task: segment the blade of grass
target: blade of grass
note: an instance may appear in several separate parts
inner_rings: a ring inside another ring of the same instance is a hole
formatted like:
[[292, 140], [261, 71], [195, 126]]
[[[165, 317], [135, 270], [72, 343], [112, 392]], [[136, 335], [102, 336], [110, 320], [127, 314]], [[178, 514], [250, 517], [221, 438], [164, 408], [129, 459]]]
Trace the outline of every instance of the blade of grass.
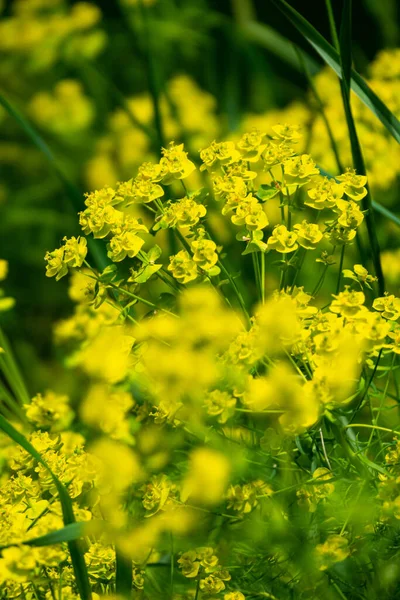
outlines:
[[[341, 84], [342, 97], [350, 140], [354, 167], [359, 175], [367, 175], [361, 146], [358, 138], [357, 131], [352, 111], [351, 104], [350, 92], [352, 66], [352, 44], [351, 40], [352, 28], [352, 0], [344, 0], [342, 18], [339, 38], [342, 73]], [[362, 202], [365, 212], [365, 218], [375, 272], [378, 279], [378, 286], [380, 295], [384, 294], [385, 288], [384, 279], [380, 257], [380, 250], [376, 227], [372, 205], [371, 193], [367, 182], [366, 188], [368, 192]]]
[[[76, 523], [73, 510], [71, 499], [65, 487], [62, 483], [55, 475], [39, 453], [26, 438], [25, 436], [18, 431], [0, 414], [0, 429], [9, 437], [20, 446], [32, 457], [45, 467], [49, 473], [56, 487], [62, 508], [63, 520], [65, 526]], [[87, 570], [82, 550], [77, 540], [69, 540], [68, 546], [77, 586], [81, 600], [91, 600], [92, 596]]]
[[[342, 75], [342, 71], [339, 53], [333, 47], [307, 20], [284, 0], [270, 0], [285, 16], [296, 28], [323, 59], [336, 73], [340, 78]], [[351, 69], [351, 88], [360, 99], [377, 117], [382, 123], [390, 134], [400, 143], [400, 122], [382, 101], [371, 89], [362, 77], [353, 69]]]
[[335, 48], [338, 52], [340, 51], [340, 47], [334, 15], [331, 0], [325, 0], [326, 7], [327, 11], [331, 34], [332, 41]]
[[[5, 109], [16, 121], [28, 137], [33, 143], [43, 154], [51, 167], [62, 184], [70, 201], [75, 213], [81, 211], [83, 207], [82, 195], [78, 188], [69, 180], [58, 163], [53, 153], [47, 144], [22, 113], [0, 93], [0, 103]], [[109, 263], [103, 250], [96, 240], [89, 239], [88, 243], [90, 251], [95, 261], [97, 266], [101, 269], [105, 268]]]
[[[76, 540], [84, 536], [87, 528], [88, 522], [75, 522], [69, 524], [62, 528], [41, 536], [18, 543], [29, 546], [38, 547], [48, 546], [65, 542], [68, 542]], [[0, 545], [0, 551], [15, 545], [13, 544]]]
[[[241, 30], [248, 40], [256, 43], [265, 48], [291, 67], [297, 70], [301, 69], [297, 56], [292, 44], [287, 39], [274, 29], [268, 25], [258, 23], [254, 21], [249, 21], [240, 24]], [[319, 72], [321, 68], [319, 63], [306, 53], [304, 59], [311, 74], [314, 75]]]
[[[17, 363], [12, 351], [10, 344], [1, 327], [0, 328], [0, 347], [4, 349], [4, 354], [0, 354], [0, 370], [3, 360], [7, 373], [4, 373], [10, 386], [13, 391], [16, 398], [20, 404], [30, 403], [30, 396], [25, 385], [24, 379], [21, 374]], [[10, 376], [6, 376], [8, 372]]]

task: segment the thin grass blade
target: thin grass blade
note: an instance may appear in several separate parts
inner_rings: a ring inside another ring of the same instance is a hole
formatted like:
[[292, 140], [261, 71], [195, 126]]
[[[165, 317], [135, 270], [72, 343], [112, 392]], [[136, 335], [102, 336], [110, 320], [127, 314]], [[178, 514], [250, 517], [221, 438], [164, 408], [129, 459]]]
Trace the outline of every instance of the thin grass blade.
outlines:
[[[352, 66], [352, 0], [344, 0], [339, 39], [341, 64], [342, 68], [341, 89], [344, 108], [351, 146], [352, 155], [354, 167], [359, 175], [367, 175], [362, 151], [358, 136], [356, 127], [352, 112], [350, 92]], [[365, 220], [367, 229], [375, 272], [378, 279], [379, 292], [382, 296], [385, 290], [385, 286], [380, 257], [380, 250], [373, 210], [371, 194], [368, 183], [366, 187], [368, 192], [362, 202], [365, 212]]]

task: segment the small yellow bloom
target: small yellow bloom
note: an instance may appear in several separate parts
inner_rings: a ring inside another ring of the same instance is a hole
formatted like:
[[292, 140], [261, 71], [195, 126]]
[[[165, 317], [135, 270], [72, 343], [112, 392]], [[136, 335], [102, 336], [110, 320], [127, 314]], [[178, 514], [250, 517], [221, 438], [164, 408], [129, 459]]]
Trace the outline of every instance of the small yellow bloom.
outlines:
[[297, 234], [288, 230], [285, 225], [277, 225], [274, 229], [271, 236], [267, 239], [267, 249], [269, 250], [273, 249], [280, 253], [289, 253], [295, 251], [298, 247], [297, 238]]
[[301, 224], [296, 224], [293, 228], [297, 235], [297, 241], [299, 245], [306, 249], [312, 250], [316, 248], [317, 244], [322, 240], [323, 235], [317, 224], [310, 223], [305, 220], [303, 220]]

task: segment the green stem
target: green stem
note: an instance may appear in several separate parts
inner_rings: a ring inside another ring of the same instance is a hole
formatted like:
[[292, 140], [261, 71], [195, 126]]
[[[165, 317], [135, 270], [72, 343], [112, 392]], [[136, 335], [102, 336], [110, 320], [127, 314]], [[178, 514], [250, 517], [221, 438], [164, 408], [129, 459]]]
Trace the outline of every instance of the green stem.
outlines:
[[391, 433], [395, 435], [399, 435], [400, 431], [398, 431], [391, 429], [375, 425], [363, 424], [352, 424], [346, 425], [345, 428], [351, 428], [355, 427], [372, 429], [386, 432]]
[[264, 305], [265, 301], [265, 252], [261, 252], [261, 296], [262, 302]]
[[260, 271], [259, 267], [257, 254], [253, 252], [252, 255], [252, 259], [255, 278], [256, 285], [258, 292], [259, 298], [261, 299], [262, 298], [261, 285], [261, 280]]
[[198, 600], [199, 596], [200, 588], [200, 578], [198, 578], [196, 587], [196, 591], [194, 600]]
[[339, 267], [338, 277], [336, 289], [336, 295], [339, 294], [341, 285], [342, 273], [344, 259], [345, 251], [345, 244], [343, 244], [341, 250], [340, 260]]
[[251, 325], [251, 320], [241, 293], [236, 284], [233, 278], [220, 259], [217, 264], [228, 279], [234, 291], [238, 301], [240, 305], [246, 320], [248, 327], [252, 326]]

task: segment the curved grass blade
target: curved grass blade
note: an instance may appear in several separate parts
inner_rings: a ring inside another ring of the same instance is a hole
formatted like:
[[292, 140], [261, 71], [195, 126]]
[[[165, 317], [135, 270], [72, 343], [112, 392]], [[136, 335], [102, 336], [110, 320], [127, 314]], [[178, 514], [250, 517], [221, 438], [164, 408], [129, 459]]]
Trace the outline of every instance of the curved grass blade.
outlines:
[[[49, 147], [43, 139], [24, 116], [0, 93], [0, 103], [5, 109], [17, 122], [36, 147], [43, 153], [52, 168], [64, 187], [75, 213], [81, 211], [83, 207], [82, 196], [79, 190], [67, 177], [58, 163], [54, 155]], [[90, 251], [97, 265], [100, 269], [104, 269], [109, 263], [101, 246], [94, 239], [89, 239], [88, 243]]]
[[[71, 500], [65, 487], [55, 475], [42, 457], [38, 452], [26, 438], [26, 437], [14, 428], [4, 417], [0, 415], [0, 429], [27, 452], [31, 456], [46, 468], [52, 478], [57, 490], [62, 507], [63, 521], [65, 526], [76, 523]], [[91, 600], [92, 598], [90, 585], [86, 566], [82, 550], [79, 545], [76, 539], [68, 541], [68, 546], [76, 582], [81, 600]]]
[[[241, 29], [248, 39], [261, 45], [280, 59], [296, 70], [301, 71], [301, 66], [299, 62], [298, 57], [291, 43], [283, 36], [269, 25], [258, 23], [254, 21], [249, 21], [241, 26]], [[311, 75], [314, 75], [320, 71], [321, 67], [319, 63], [303, 51], [304, 60]]]
[[[17, 543], [29, 546], [38, 547], [47, 546], [64, 542], [68, 542], [76, 540], [84, 536], [88, 523], [86, 522], [75, 522], [67, 525], [63, 528], [35, 538]], [[13, 544], [0, 545], [0, 551], [6, 548], [13, 546]]]
[[[340, 78], [342, 75], [342, 69], [339, 54], [327, 40], [299, 13], [284, 0], [270, 0], [276, 6], [304, 37], [322, 58], [336, 73]], [[400, 122], [382, 101], [371, 89], [362, 77], [353, 69], [351, 69], [351, 88], [360, 99], [377, 117], [382, 123], [390, 134], [400, 143]]]
[[[362, 151], [351, 107], [350, 88], [351, 83], [352, 47], [351, 37], [352, 31], [352, 0], [344, 0], [342, 18], [339, 38], [341, 66], [342, 68], [341, 89], [344, 108], [349, 134], [354, 167], [359, 175], [367, 175]], [[372, 206], [371, 193], [367, 182], [366, 188], [368, 192], [362, 202], [363, 208], [366, 212], [365, 219], [371, 250], [374, 267], [378, 280], [379, 294], [383, 295], [385, 288], [384, 278], [381, 264], [379, 243], [376, 230], [376, 226]]]

